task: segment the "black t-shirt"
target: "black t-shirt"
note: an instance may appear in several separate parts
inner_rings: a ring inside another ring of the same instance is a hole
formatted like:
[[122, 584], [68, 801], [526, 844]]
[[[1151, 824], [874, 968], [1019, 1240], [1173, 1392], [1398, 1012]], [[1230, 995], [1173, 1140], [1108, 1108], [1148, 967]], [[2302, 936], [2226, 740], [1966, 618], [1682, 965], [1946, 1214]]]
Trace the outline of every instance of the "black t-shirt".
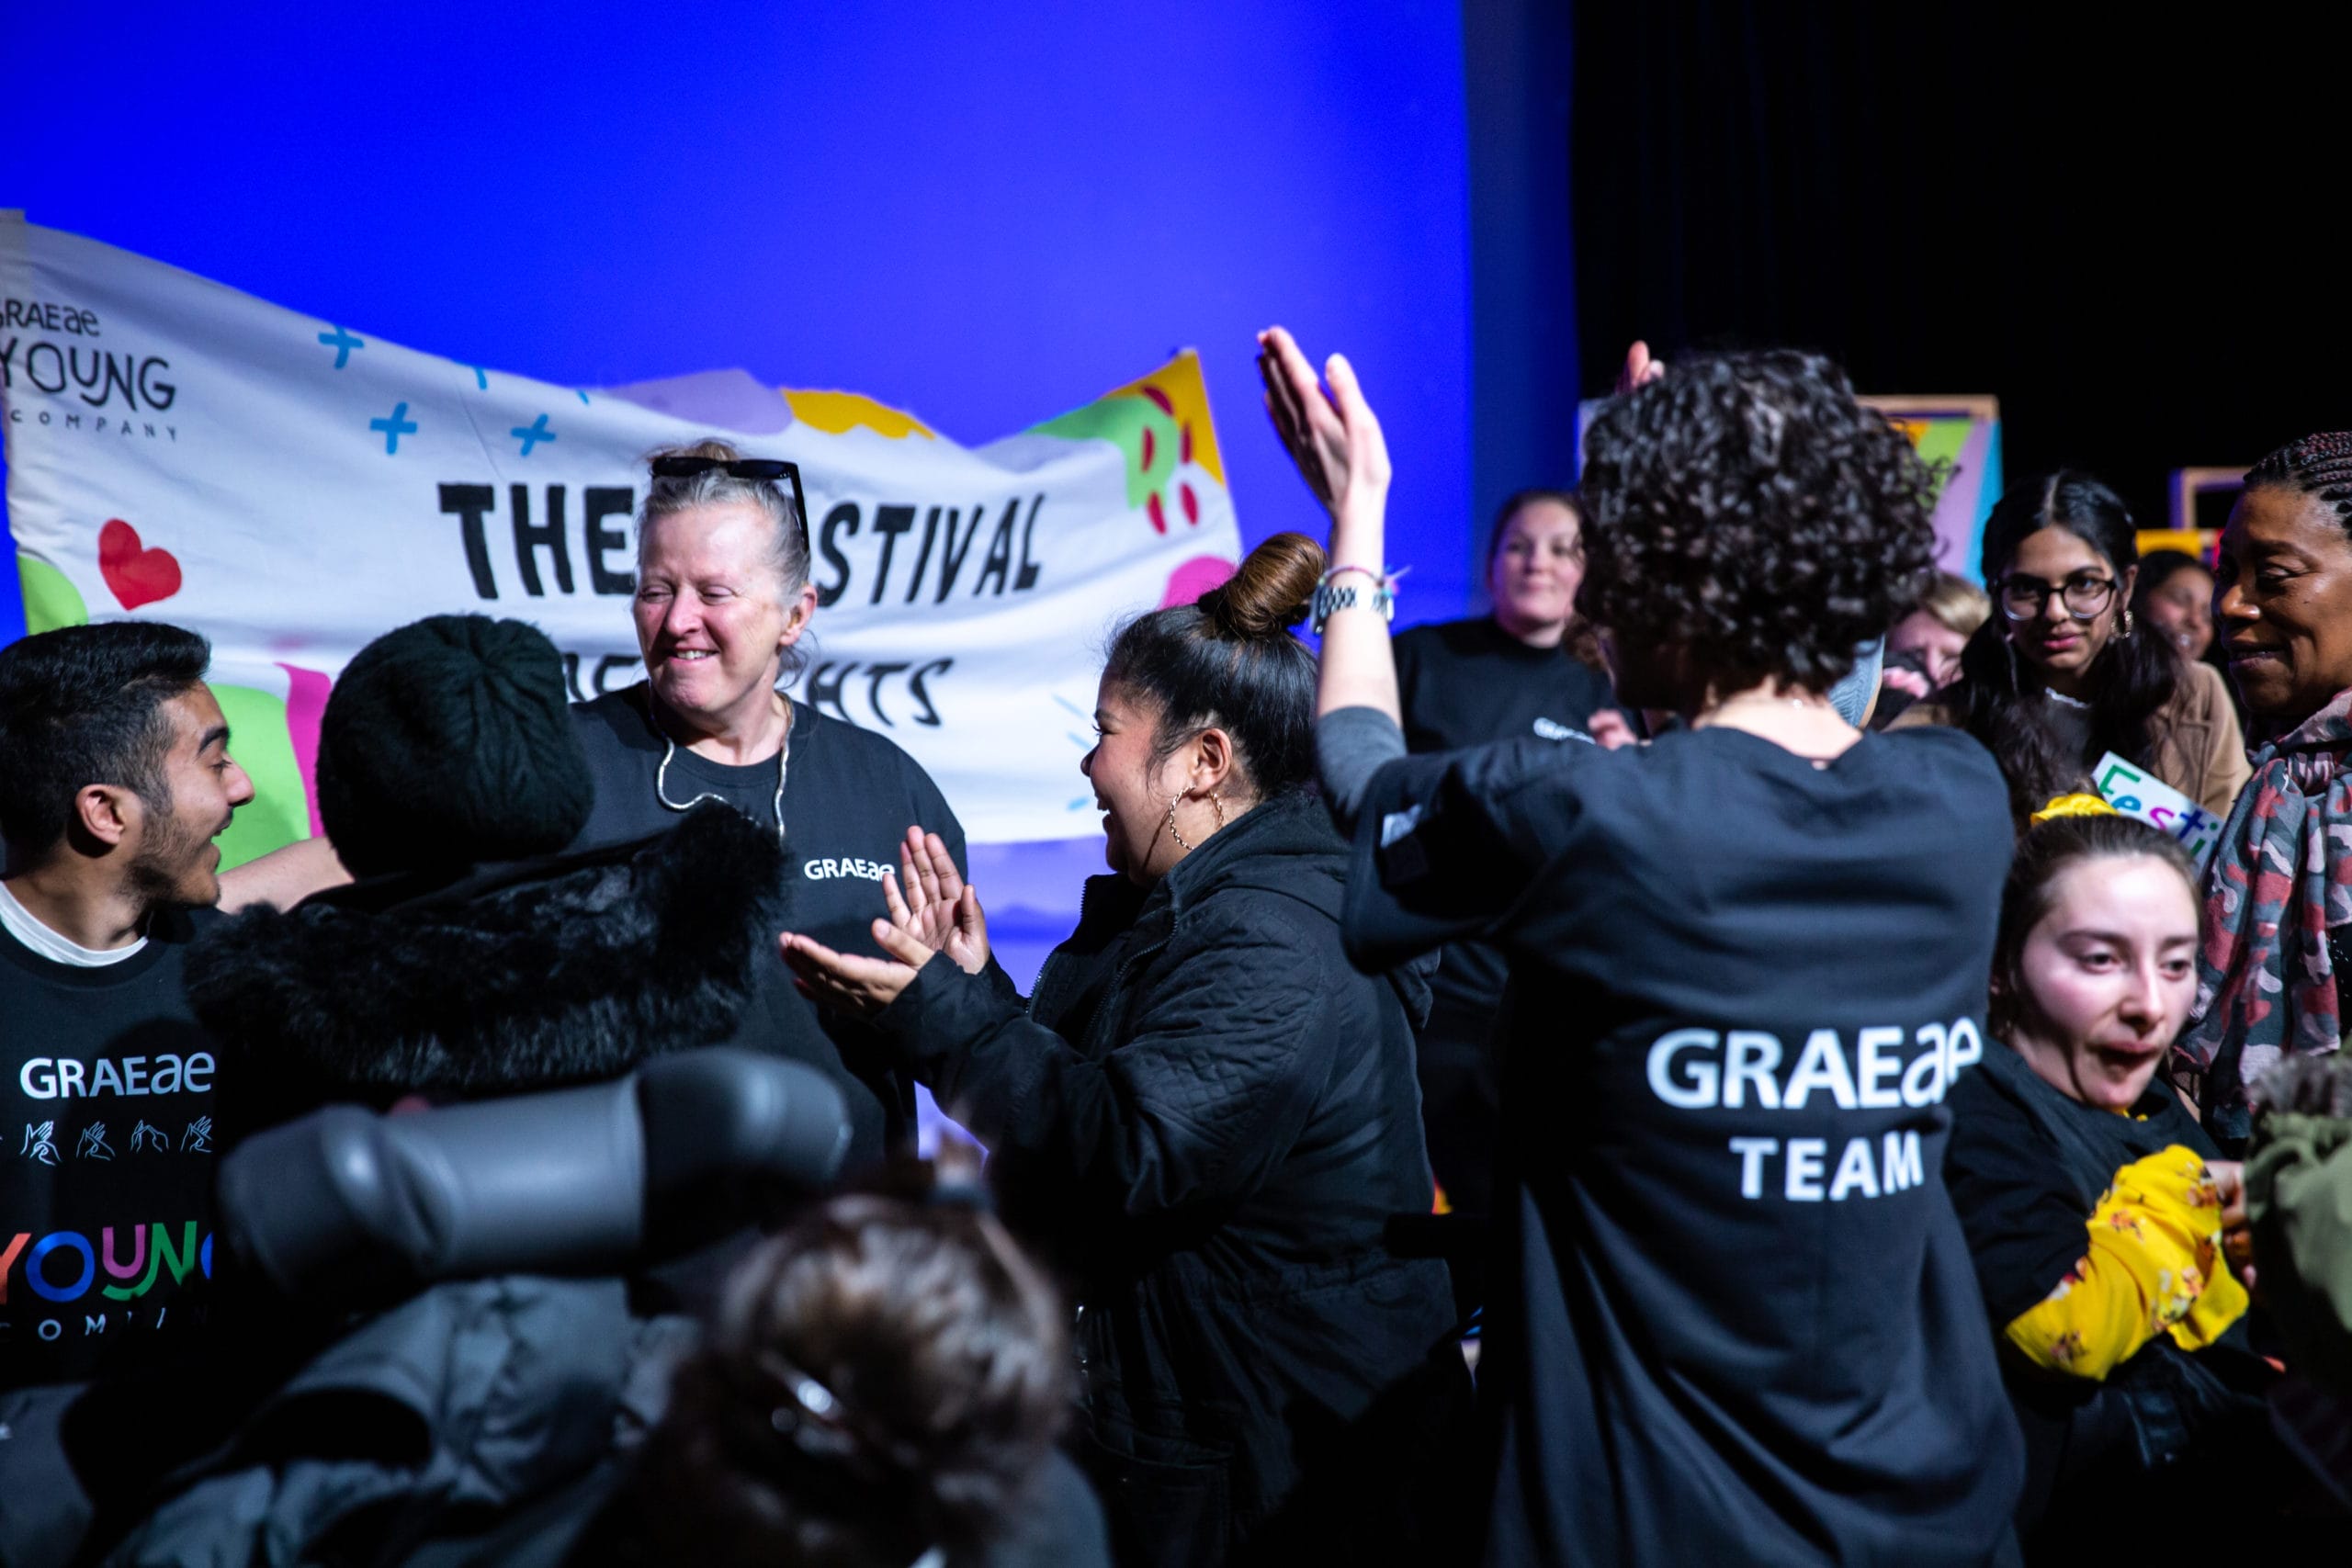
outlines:
[[[786, 851], [786, 886], [778, 906], [764, 916], [756, 954], [755, 1015], [789, 1052], [822, 1070], [845, 1091], [853, 1122], [852, 1165], [879, 1157], [890, 1143], [912, 1135], [909, 1089], [888, 1068], [885, 1049], [869, 1031], [813, 1009], [795, 987], [775, 947], [777, 931], [795, 930], [839, 951], [881, 956], [868, 928], [886, 909], [879, 881], [886, 866], [895, 871], [906, 829], [918, 825], [942, 837], [961, 869], [967, 865], [962, 828], [927, 773], [886, 738], [822, 715], [796, 700], [786, 758], [782, 808]], [[634, 841], [673, 828], [684, 813], [662, 805], [656, 784], [667, 747], [648, 716], [643, 682], [572, 708], [595, 784], [595, 804], [571, 851]], [[775, 825], [779, 764], [774, 760], [741, 767], [713, 762], [679, 745], [671, 756], [661, 791], [681, 808], [705, 794], [717, 795], [755, 822]]]
[[212, 1268], [217, 1055], [184, 1000], [184, 954], [198, 923], [219, 918], [208, 910], [158, 913], [143, 950], [115, 964], [85, 969], [40, 956], [3, 931], [0, 937], [0, 1388], [74, 1380], [163, 1365], [200, 1348]]
[[[1950, 1098], [1954, 1128], [1946, 1156], [1946, 1179], [1973, 1253], [1989, 1326], [1996, 1335], [2049, 1296], [2086, 1255], [2086, 1224], [2120, 1169], [2177, 1145], [2210, 1161], [2221, 1157], [2211, 1140], [2160, 1077], [2126, 1115], [2079, 1103], [2041, 1080], [2015, 1051], [1996, 1043], [1979, 1070], [1962, 1077]], [[2024, 1438], [2029, 1471], [2018, 1522], [2030, 1529], [2056, 1506], [2055, 1529], [2063, 1533], [2087, 1520], [2095, 1530], [2115, 1507], [2142, 1511], [2167, 1506], [2172, 1469], [2106, 1462], [2140, 1451], [2123, 1405], [2156, 1397], [2172, 1412], [2166, 1434], [2191, 1466], [2266, 1453], [2285, 1466], [2264, 1432], [2246, 1433], [2237, 1424], [2262, 1412], [2259, 1399], [2212, 1398], [2214, 1386], [2256, 1390], [2268, 1379], [2241, 1317], [2212, 1344], [2194, 1353], [2199, 1396], [2182, 1399], [2186, 1372], [2154, 1363], [2189, 1355], [2159, 1334], [2099, 1383], [2047, 1373], [2013, 1354], [2002, 1358], [2012, 1402]]]
[[1410, 627], [1392, 639], [1407, 744], [1413, 753], [1455, 750], [1532, 736], [1554, 740], [1588, 731], [1593, 713], [1617, 705], [1608, 677], [1575, 659], [1564, 647], [1533, 648], [1507, 634], [1490, 616]]
[[[1407, 746], [1414, 754], [1452, 750], [1530, 737], [1556, 741], [1587, 731], [1593, 715], [1617, 702], [1609, 680], [1559, 647], [1535, 649], [1510, 636], [1490, 616], [1412, 627], [1392, 639]], [[1487, 943], [1461, 942], [1447, 945], [1432, 982], [1432, 1012], [1425, 1033], [1482, 1043], [1491, 1032], [1506, 978], [1501, 953]]]
[[1825, 768], [1740, 730], [1708, 728], [1621, 750], [1528, 741], [1385, 764], [1365, 793], [1345, 927], [1356, 959], [1370, 967], [1467, 933], [1497, 942], [1510, 962], [1511, 1005], [1503, 1024], [1505, 1142], [1521, 1190], [1498, 1194], [1483, 1382], [1499, 1421], [1489, 1562], [1982, 1562], [2005, 1549], [2022, 1463], [1964, 1238], [1942, 1184], [1949, 1081], [1982, 1056], [1986, 977], [2011, 833], [2000, 774], [1974, 740], [1945, 729], [1867, 737]]
[[1962, 1080], [1951, 1098], [1954, 1126], [1945, 1175], [1973, 1250], [1989, 1318], [1997, 1330], [2044, 1300], [2085, 1255], [2086, 1223], [2119, 1169], [2176, 1144], [2210, 1161], [2222, 1157], [2212, 1141], [2159, 1076], [2127, 1116], [2074, 1101], [2040, 1079], [2015, 1052], [2003, 1046], [1986, 1072]]

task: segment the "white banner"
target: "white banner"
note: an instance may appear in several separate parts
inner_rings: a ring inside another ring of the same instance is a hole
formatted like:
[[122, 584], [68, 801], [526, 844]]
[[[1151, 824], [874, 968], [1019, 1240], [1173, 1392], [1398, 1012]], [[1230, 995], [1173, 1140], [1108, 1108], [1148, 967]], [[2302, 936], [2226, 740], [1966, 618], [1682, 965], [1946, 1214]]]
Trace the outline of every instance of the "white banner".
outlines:
[[1124, 615], [1190, 598], [1228, 575], [1240, 547], [1196, 358], [1191, 353], [1073, 412], [980, 449], [965, 449], [904, 413], [853, 393], [768, 389], [737, 370], [622, 389], [565, 388], [412, 351], [345, 324], [301, 316], [159, 263], [0, 212], [0, 408], [6, 436], [8, 523], [18, 547], [29, 629], [131, 615], [166, 620], [206, 634], [238, 755], [263, 793], [222, 841], [231, 864], [313, 829], [309, 784], [320, 712], [334, 674], [372, 637], [431, 613], [475, 612], [534, 621], [565, 651], [579, 697], [640, 677], [629, 612], [633, 514], [649, 448], [713, 434], [802, 468], [821, 605], [798, 694], [825, 712], [891, 737], [932, 773], [977, 842], [1089, 836], [1101, 830], [1076, 764], [1088, 745], [1099, 647]]

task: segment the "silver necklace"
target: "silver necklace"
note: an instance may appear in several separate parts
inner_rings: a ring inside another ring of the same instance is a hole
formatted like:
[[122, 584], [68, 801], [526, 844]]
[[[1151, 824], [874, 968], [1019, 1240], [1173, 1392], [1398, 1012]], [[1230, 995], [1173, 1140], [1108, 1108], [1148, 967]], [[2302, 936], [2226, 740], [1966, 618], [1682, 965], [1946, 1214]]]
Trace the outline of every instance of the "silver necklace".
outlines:
[[[657, 732], [665, 740], [665, 754], [657, 768], [656, 791], [658, 803], [673, 812], [684, 812], [707, 800], [731, 806], [724, 796], [706, 790], [683, 804], [671, 799], [666, 791], [666, 774], [678, 748], [662, 723], [650, 692], [647, 710]], [[785, 736], [779, 749], [777, 779], [773, 806], [779, 844], [785, 841], [785, 817], [783, 806], [788, 763], [791, 710], [787, 705]]]

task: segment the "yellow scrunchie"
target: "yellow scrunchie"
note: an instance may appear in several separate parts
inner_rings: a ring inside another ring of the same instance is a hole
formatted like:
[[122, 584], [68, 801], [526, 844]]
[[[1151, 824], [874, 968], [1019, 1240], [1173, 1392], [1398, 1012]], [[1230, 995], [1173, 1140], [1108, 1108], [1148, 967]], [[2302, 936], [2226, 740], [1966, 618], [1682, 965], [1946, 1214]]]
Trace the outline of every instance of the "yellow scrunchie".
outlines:
[[2057, 818], [2104, 815], [2120, 815], [2099, 795], [2087, 793], [2073, 793], [2052, 797], [2042, 809], [2032, 814], [2030, 818], [2030, 823], [2039, 823]]

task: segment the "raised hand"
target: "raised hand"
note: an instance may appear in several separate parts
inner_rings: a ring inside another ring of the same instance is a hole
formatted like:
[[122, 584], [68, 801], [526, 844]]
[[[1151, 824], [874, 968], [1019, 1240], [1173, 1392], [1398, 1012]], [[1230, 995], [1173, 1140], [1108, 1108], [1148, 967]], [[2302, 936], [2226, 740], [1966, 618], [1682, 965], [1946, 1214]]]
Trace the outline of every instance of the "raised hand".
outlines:
[[[974, 888], [965, 883], [942, 838], [910, 826], [899, 851], [900, 871], [894, 874], [886, 869], [882, 886], [891, 926], [912, 937], [932, 951], [944, 952], [967, 973], [977, 974], [985, 968], [990, 955], [985, 919]], [[877, 940], [884, 922], [876, 921]]]
[[1290, 333], [1279, 325], [1259, 333], [1259, 361], [1268, 411], [1279, 435], [1309, 488], [1335, 520], [1367, 504], [1384, 505], [1392, 475], [1385, 436], [1344, 355], [1332, 355], [1324, 367], [1329, 393]]
[[804, 992], [823, 1005], [854, 1017], [866, 1018], [879, 1012], [898, 998], [933, 953], [913, 937], [879, 919], [875, 923], [877, 941], [890, 957], [879, 959], [839, 953], [809, 938], [789, 931], [779, 934], [780, 953]]
[[1635, 340], [1629, 348], [1615, 388], [1616, 395], [1627, 395], [1644, 386], [1663, 377], [1667, 371], [1665, 362], [1653, 358], [1645, 341]]

